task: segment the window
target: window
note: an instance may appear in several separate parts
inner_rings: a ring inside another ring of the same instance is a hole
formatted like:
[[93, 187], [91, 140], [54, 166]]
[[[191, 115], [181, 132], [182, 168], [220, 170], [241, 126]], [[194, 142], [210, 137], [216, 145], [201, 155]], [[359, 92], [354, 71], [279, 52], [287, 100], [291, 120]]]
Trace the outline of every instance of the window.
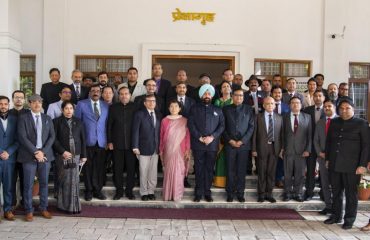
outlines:
[[19, 89], [25, 92], [26, 96], [27, 97], [28, 97], [35, 93], [36, 72], [36, 56], [34, 55], [21, 55], [20, 58], [20, 87]]
[[119, 75], [123, 78], [127, 78], [127, 69], [133, 66], [133, 56], [97, 56], [81, 55], [77, 55], [76, 58], [76, 68], [82, 71], [86, 76], [90, 76], [97, 77], [98, 73], [105, 70], [108, 74], [109, 81], [112, 85], [115, 75]]
[[350, 75], [349, 84], [349, 95], [353, 100], [355, 107], [355, 116], [366, 119], [366, 120], [370, 119], [370, 113], [368, 109], [370, 105], [369, 101], [370, 99], [370, 94], [369, 90], [370, 82], [370, 63], [350, 63], [349, 68]]

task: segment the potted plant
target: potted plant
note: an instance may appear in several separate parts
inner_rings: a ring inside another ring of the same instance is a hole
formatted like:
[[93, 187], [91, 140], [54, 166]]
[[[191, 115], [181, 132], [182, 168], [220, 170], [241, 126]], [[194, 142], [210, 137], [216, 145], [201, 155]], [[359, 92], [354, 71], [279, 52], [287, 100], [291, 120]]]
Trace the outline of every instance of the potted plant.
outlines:
[[32, 192], [32, 196], [36, 196], [39, 195], [39, 182], [37, 176], [35, 176], [33, 186]]
[[358, 187], [358, 199], [361, 200], [368, 200], [370, 196], [370, 181], [363, 177], [362, 178]]

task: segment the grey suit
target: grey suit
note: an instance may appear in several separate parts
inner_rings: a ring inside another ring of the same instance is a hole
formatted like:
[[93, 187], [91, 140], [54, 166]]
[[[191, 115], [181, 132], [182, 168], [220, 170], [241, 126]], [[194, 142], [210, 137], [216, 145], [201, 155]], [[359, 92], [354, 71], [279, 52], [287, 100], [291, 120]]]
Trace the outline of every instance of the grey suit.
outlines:
[[[289, 92], [285, 92], [287, 93], [283, 93], [282, 96], [282, 102], [283, 102], [289, 105], [289, 102], [292, 97], [292, 96], [290, 96]], [[302, 104], [303, 104], [304, 98], [304, 97], [301, 93], [297, 92], [295, 92], [293, 96], [295, 97], [298, 97], [300, 99]]]
[[[290, 197], [292, 193], [297, 197], [302, 197], [304, 179], [304, 175], [306, 166], [306, 161], [302, 154], [306, 151], [310, 153], [312, 149], [312, 135], [311, 116], [305, 113], [300, 112], [298, 119], [298, 127], [296, 133], [294, 133], [292, 128], [291, 121], [291, 114], [284, 115], [284, 142], [283, 146], [284, 152], [284, 171], [285, 175], [284, 182], [284, 193]], [[292, 180], [294, 175], [294, 181]]]
[[317, 161], [319, 164], [320, 177], [321, 185], [321, 190], [323, 194], [325, 204], [327, 209], [332, 209], [332, 203], [331, 190], [329, 186], [329, 177], [325, 159], [324, 159], [319, 156], [320, 152], [321, 152], [325, 153], [326, 135], [325, 131], [326, 125], [326, 118], [322, 119], [320, 119], [316, 124], [316, 126], [314, 136], [314, 146], [317, 156]]
[[272, 117], [273, 121], [273, 143], [268, 142], [268, 131], [266, 127], [265, 113], [259, 113], [256, 118], [256, 124], [254, 133], [253, 138], [253, 151], [258, 153], [258, 184], [257, 188], [259, 197], [272, 197], [272, 192], [275, 181], [276, 166], [277, 164], [278, 156], [282, 148], [283, 140], [283, 119], [281, 115], [274, 113]]

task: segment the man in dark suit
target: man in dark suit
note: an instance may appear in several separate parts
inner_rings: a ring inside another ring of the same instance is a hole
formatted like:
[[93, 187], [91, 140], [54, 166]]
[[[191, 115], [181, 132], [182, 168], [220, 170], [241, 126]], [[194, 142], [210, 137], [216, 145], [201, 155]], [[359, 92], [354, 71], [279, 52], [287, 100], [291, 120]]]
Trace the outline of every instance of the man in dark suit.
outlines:
[[245, 84], [249, 89], [246, 93], [245, 91], [244, 100], [244, 104], [246, 104], [250, 105], [253, 109], [255, 114], [257, 114], [263, 110], [262, 106], [263, 102], [263, 98], [262, 94], [258, 89], [262, 82], [260, 79], [258, 79], [256, 75], [251, 75], [249, 79], [245, 82]]
[[173, 95], [172, 91], [171, 82], [168, 80], [162, 78], [163, 71], [162, 66], [162, 65], [158, 63], [154, 63], [152, 66], [152, 76], [156, 83], [157, 88], [156, 93], [157, 95], [163, 99], [165, 105], [167, 105], [169, 98]]
[[155, 110], [161, 112], [162, 115], [165, 115], [166, 111], [166, 107], [165, 102], [163, 98], [156, 94], [157, 84], [156, 86], [156, 81], [153, 79], [148, 79], [144, 81], [144, 83], [146, 90], [146, 94], [141, 95], [136, 97], [134, 101], [135, 104], [137, 109], [142, 110], [146, 109], [145, 104], [145, 99], [147, 95], [154, 95], [156, 99], [156, 101]]
[[105, 163], [106, 153], [105, 149], [107, 144], [106, 129], [106, 125], [108, 114], [108, 105], [100, 99], [101, 93], [99, 84], [93, 84], [90, 89], [89, 98], [78, 102], [75, 113], [75, 116], [81, 120], [85, 129], [86, 137], [87, 161], [83, 169], [84, 173], [85, 193], [85, 201], [91, 201], [93, 196], [94, 197], [104, 201], [107, 197], [102, 193], [102, 189], [104, 182], [106, 172], [105, 171]]
[[176, 86], [176, 96], [175, 96], [170, 100], [175, 99], [181, 104], [181, 113], [184, 117], [188, 118], [190, 111], [192, 107], [195, 103], [195, 100], [187, 96], [187, 90], [188, 92], [187, 85], [184, 83], [178, 83]]
[[172, 99], [176, 97], [176, 88], [178, 84], [183, 83], [185, 84], [187, 91], [186, 90], [186, 95], [187, 97], [191, 97], [191, 93], [194, 91], [195, 87], [190, 85], [191, 84], [187, 84], [187, 75], [186, 71], [181, 69], [177, 73], [176, 79], [177, 81], [176, 85], [172, 86], [171, 95], [170, 99], [171, 98]]
[[224, 107], [223, 112], [225, 120], [225, 130], [223, 134], [223, 138], [225, 143], [225, 152], [227, 175], [226, 187], [227, 197], [227, 202], [232, 202], [234, 197], [234, 193], [236, 190], [236, 196], [239, 202], [245, 202], [244, 194], [245, 184], [245, 177], [246, 173], [245, 171], [247, 162], [246, 158], [249, 158], [249, 151], [251, 148], [251, 143], [254, 127], [254, 114], [252, 109], [250, 106], [243, 104], [244, 93], [242, 89], [240, 89], [233, 92], [233, 104]]
[[282, 93], [286, 93], [288, 91], [284, 88], [283, 87], [283, 83], [282, 78], [280, 74], [275, 74], [274, 76], [273, 74], [272, 83], [272, 87], [275, 88], [273, 87], [278, 87], [282, 89]]
[[81, 82], [83, 77], [83, 73], [80, 70], [76, 69], [72, 71], [72, 75], [71, 78], [73, 82], [70, 86], [70, 88], [72, 91], [71, 99], [74, 104], [76, 105], [79, 100], [82, 100], [88, 98], [89, 90], [87, 87], [83, 86]]
[[48, 109], [49, 104], [59, 101], [60, 99], [59, 93], [60, 93], [62, 88], [66, 86], [68, 87], [68, 85], [62, 82], [60, 82], [60, 72], [58, 68], [51, 68], [49, 72], [49, 77], [50, 75], [51, 82], [42, 84], [41, 90], [40, 94], [43, 100], [43, 106], [44, 113], [46, 113]]
[[17, 139], [17, 116], [9, 114], [9, 98], [5, 96], [0, 96], [0, 181], [2, 184], [2, 193], [4, 202], [3, 205], [4, 218], [11, 221], [15, 219], [13, 212], [12, 214], [13, 182], [12, 184], [15, 166], [16, 158], [16, 151], [19, 146]]
[[[21, 197], [20, 202], [22, 206], [23, 204], [23, 172], [22, 165], [21, 163], [16, 161], [15, 166], [13, 177], [13, 184], [12, 188], [13, 194], [12, 201], [12, 206], [16, 206], [17, 204], [17, 186], [18, 176], [19, 178], [19, 186]], [[18, 118], [20, 115], [29, 112], [30, 110], [25, 108], [24, 106], [25, 102], [25, 97], [26, 97], [24, 92], [20, 90], [17, 90], [12, 93], [13, 108], [9, 110], [9, 114], [14, 115]], [[14, 158], [17, 159], [17, 157]]]
[[283, 117], [284, 125], [284, 134], [283, 132], [284, 139], [283, 143], [284, 159], [284, 192], [283, 201], [289, 201], [292, 197], [299, 202], [304, 202], [303, 193], [304, 176], [306, 165], [306, 159], [309, 155], [312, 149], [312, 134], [311, 117], [307, 114], [300, 111], [302, 106], [301, 100], [297, 97], [292, 97], [290, 100], [290, 106], [291, 112]]
[[327, 89], [325, 89], [323, 88], [324, 82], [324, 75], [320, 73], [316, 74], [315, 73], [314, 78], [315, 79], [317, 86], [317, 90], [322, 90], [323, 93], [326, 99], [328, 99], [329, 96], [328, 93]]
[[50, 167], [50, 163], [54, 160], [54, 156], [52, 147], [55, 139], [55, 134], [52, 119], [45, 114], [41, 113], [42, 107], [42, 98], [36, 94], [28, 97], [29, 104], [31, 111], [27, 113], [20, 115], [18, 121], [18, 138], [20, 146], [18, 152], [17, 161], [22, 163], [24, 176], [24, 208], [26, 213], [25, 220], [28, 221], [33, 221], [32, 192], [33, 184], [35, 179], [36, 171], [39, 183], [40, 193], [40, 204], [39, 208], [43, 217], [49, 219], [51, 218], [51, 214], [47, 211], [48, 203], [48, 179]]
[[126, 186], [125, 193], [127, 198], [131, 200], [135, 199], [132, 191], [135, 183], [135, 168], [136, 158], [132, 151], [131, 144], [131, 136], [133, 115], [136, 109], [134, 103], [130, 101], [131, 95], [128, 87], [122, 87], [118, 89], [120, 102], [114, 104], [110, 106], [109, 111], [107, 127], [107, 135], [108, 149], [113, 150], [113, 174], [114, 172], [113, 178], [116, 189], [116, 193], [113, 199], [118, 201], [123, 195], [123, 178], [124, 166], [126, 166]]
[[133, 119], [132, 130], [132, 145], [133, 153], [139, 158], [140, 180], [140, 193], [142, 201], [155, 200], [155, 190], [157, 183], [157, 176], [158, 154], [159, 149], [160, 127], [162, 117], [160, 112], [155, 111], [156, 99], [154, 95], [147, 95], [144, 101], [145, 109], [142, 109], [136, 112]]
[[283, 136], [283, 120], [281, 115], [274, 113], [275, 105], [275, 100], [271, 97], [266, 97], [263, 104], [264, 112], [257, 115], [253, 139], [253, 156], [258, 157], [258, 188], [257, 186], [258, 194], [258, 202], [262, 202], [266, 200], [272, 203], [276, 202], [275, 198], [273, 198], [272, 193], [275, 181], [276, 166], [277, 164], [278, 156], [282, 154]]
[[297, 82], [295, 78], [290, 78], [288, 79], [286, 84], [287, 88], [287, 92], [285, 93], [283, 93], [282, 101], [287, 104], [289, 104], [292, 97], [298, 97], [301, 101], [301, 103], [303, 103], [304, 97], [302, 94], [296, 91], [297, 86]]
[[[271, 94], [275, 101], [275, 107], [274, 112], [279, 114], [283, 116], [288, 113], [290, 112], [290, 110], [289, 105], [281, 101], [283, 92], [282, 88], [278, 86], [274, 86], [271, 91], [272, 94]], [[279, 155], [276, 168], [275, 184], [277, 188], [283, 188], [284, 184], [283, 185], [284, 169], [284, 165], [283, 160]]]
[[[232, 70], [228, 68], [224, 70], [222, 76], [222, 80], [228, 82], [230, 84], [232, 91], [233, 92], [238, 89], [241, 89], [241, 86], [233, 83], [234, 75]], [[221, 88], [222, 83], [215, 85], [215, 89], [218, 95], [218, 96], [222, 97]]]
[[[305, 185], [306, 191], [305, 190], [304, 200], [307, 201], [311, 200], [314, 194], [315, 180], [315, 176], [316, 162], [317, 156], [313, 143], [312, 148], [310, 156], [306, 158], [307, 162], [306, 161], [307, 166], [306, 179]], [[314, 136], [315, 128], [316, 124], [320, 119], [325, 117], [325, 115], [323, 107], [323, 103], [325, 99], [324, 93], [320, 90], [316, 90], [313, 97], [314, 101], [314, 105], [305, 108], [303, 111], [311, 116], [312, 134], [312, 139]]]
[[354, 116], [354, 106], [352, 102], [346, 99], [339, 104], [339, 118], [332, 119], [329, 127], [326, 142], [325, 157], [328, 162], [328, 166], [333, 195], [333, 213], [330, 218], [324, 221], [325, 224], [331, 224], [338, 223], [342, 220], [343, 212], [343, 191], [345, 192], [346, 202], [343, 229], [351, 229], [356, 218], [358, 205], [357, 190], [361, 175], [365, 172], [368, 164], [369, 148], [369, 130], [368, 123], [364, 120]]
[[221, 109], [216, 107], [211, 104], [212, 98], [215, 94], [215, 89], [209, 84], [204, 84], [199, 91], [199, 97], [202, 99], [202, 103], [195, 104], [191, 110], [188, 121], [188, 126], [191, 136], [191, 146], [193, 153], [195, 164], [195, 181], [196, 181], [194, 202], [199, 202], [203, 195], [208, 203], [213, 201], [210, 188], [212, 184], [214, 167], [216, 159], [220, 137], [224, 130], [225, 126], [224, 117]]
[[319, 165], [319, 169], [321, 186], [321, 190], [324, 202], [325, 202], [325, 208], [318, 213], [324, 215], [332, 213], [332, 202], [331, 189], [329, 185], [329, 177], [325, 159], [326, 159], [325, 155], [326, 135], [332, 119], [336, 118], [336, 108], [334, 102], [328, 99], [324, 103], [324, 109], [325, 117], [320, 119], [316, 124], [314, 137], [314, 141], [313, 141], [315, 149], [315, 153], [317, 156], [317, 161]]

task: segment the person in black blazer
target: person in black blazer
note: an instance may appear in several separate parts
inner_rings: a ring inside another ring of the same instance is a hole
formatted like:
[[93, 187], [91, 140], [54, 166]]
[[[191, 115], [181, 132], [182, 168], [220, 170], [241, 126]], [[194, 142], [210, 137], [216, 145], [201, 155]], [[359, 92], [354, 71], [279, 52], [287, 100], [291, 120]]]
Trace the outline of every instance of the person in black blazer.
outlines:
[[168, 80], [162, 78], [163, 71], [162, 66], [162, 65], [158, 63], [154, 63], [152, 66], [152, 76], [153, 78], [156, 82], [157, 87], [156, 94], [164, 100], [165, 106], [167, 106], [167, 103], [169, 99], [173, 94], [172, 91], [171, 82]]
[[[225, 81], [229, 83], [231, 87], [232, 92], [234, 92], [236, 90], [241, 89], [241, 86], [233, 83], [234, 75], [232, 70], [230, 69], [226, 69], [223, 71], [222, 80], [223, 81]], [[215, 85], [215, 89], [218, 96], [221, 97], [222, 97], [221, 87], [223, 82], [222, 82], [219, 84]]]
[[144, 103], [147, 95], [154, 95], [156, 99], [156, 101], [155, 110], [161, 112], [162, 115], [165, 115], [166, 111], [165, 107], [166, 108], [164, 99], [157, 94], [156, 93], [157, 86], [155, 80], [153, 79], [148, 79], [144, 81], [144, 84], [146, 88], [147, 93], [136, 97], [134, 101], [135, 104], [137, 109], [141, 110], [146, 109], [145, 105]]
[[345, 192], [346, 202], [343, 229], [351, 229], [356, 218], [358, 205], [357, 190], [361, 175], [366, 171], [369, 159], [369, 131], [368, 123], [364, 120], [354, 116], [354, 106], [352, 102], [346, 99], [339, 104], [339, 118], [332, 119], [327, 134], [326, 142], [325, 157], [328, 163], [329, 176], [332, 188], [333, 196], [333, 214], [323, 223], [327, 224], [332, 224], [341, 222], [342, 218], [343, 200], [343, 191]]
[[204, 194], [206, 202], [212, 202], [213, 200], [210, 189], [212, 184], [214, 167], [215, 163], [220, 139], [225, 127], [224, 117], [221, 109], [211, 104], [212, 98], [215, 94], [215, 89], [209, 84], [204, 84], [199, 91], [199, 95], [203, 102], [195, 104], [191, 109], [188, 121], [188, 126], [191, 136], [191, 148], [193, 151], [195, 166], [195, 176], [196, 184], [194, 194], [194, 202], [199, 202]]
[[131, 144], [131, 133], [133, 116], [136, 109], [136, 107], [134, 103], [130, 101], [131, 95], [128, 87], [124, 86], [118, 89], [119, 97], [120, 102], [114, 104], [110, 106], [109, 110], [107, 126], [107, 135], [108, 149], [113, 150], [113, 174], [114, 184], [116, 188], [116, 193], [113, 199], [118, 201], [123, 195], [123, 176], [124, 166], [126, 166], [126, 184], [125, 195], [131, 200], [135, 199], [132, 191], [134, 187], [135, 179], [135, 170], [136, 158], [132, 151]]
[[[314, 101], [314, 105], [304, 108], [303, 111], [311, 116], [312, 136], [313, 141], [315, 130], [316, 124], [321, 118], [325, 118], [325, 115], [323, 107], [323, 103], [325, 99], [324, 93], [320, 90], [315, 90], [313, 97]], [[312, 144], [312, 150], [310, 156], [306, 158], [307, 168], [305, 185], [306, 191], [305, 190], [304, 200], [307, 201], [311, 200], [314, 194], [315, 180], [315, 174], [317, 154], [316, 153], [314, 144]]]
[[223, 112], [225, 120], [225, 130], [223, 134], [223, 137], [225, 145], [225, 152], [227, 175], [226, 182], [227, 202], [232, 202], [234, 197], [234, 193], [236, 190], [236, 196], [239, 202], [245, 202], [244, 193], [245, 185], [246, 165], [248, 161], [249, 151], [251, 148], [251, 141], [254, 129], [254, 114], [251, 107], [243, 103], [244, 91], [241, 89], [234, 91], [232, 98], [233, 100], [233, 104], [223, 107]]
[[73, 116], [75, 107], [72, 101], [64, 101], [61, 106], [62, 116], [58, 117], [53, 120], [55, 133], [55, 141], [53, 147], [56, 154], [56, 176], [58, 179], [58, 188], [56, 189], [57, 203], [57, 208], [68, 213], [81, 213], [81, 206], [79, 198], [79, 194], [80, 190], [79, 185], [79, 165], [84, 163], [87, 159], [86, 144], [84, 128], [81, 120]]
[[190, 97], [187, 96], [187, 91], [188, 93], [187, 86], [185, 83], [178, 83], [176, 86], [176, 95], [172, 98], [170, 100], [176, 99], [181, 105], [181, 115], [187, 118], [188, 118], [190, 111], [192, 107], [195, 103], [195, 100]]
[[18, 152], [17, 161], [22, 163], [24, 176], [24, 208], [26, 213], [25, 220], [28, 221], [33, 221], [32, 193], [32, 189], [36, 173], [39, 181], [40, 195], [40, 204], [39, 208], [43, 217], [49, 219], [51, 218], [51, 214], [47, 211], [48, 203], [48, 179], [50, 167], [50, 162], [54, 160], [54, 154], [52, 148], [55, 138], [53, 123], [50, 117], [45, 114], [41, 113], [42, 101], [41, 95], [34, 94], [28, 98], [31, 111], [27, 113], [20, 115], [18, 119], [18, 140], [20, 144]]
[[195, 87], [191, 85], [187, 84], [187, 76], [186, 71], [181, 69], [177, 73], [176, 79], [177, 81], [176, 85], [172, 86], [171, 94], [170, 99], [171, 100], [175, 98], [176, 96], [176, 88], [178, 84], [183, 83], [186, 85], [186, 90], [187, 88], [186, 95], [187, 97], [191, 97], [192, 90], [193, 92], [195, 88]]
[[156, 99], [154, 95], [147, 95], [145, 98], [144, 104], [146, 108], [136, 112], [133, 119], [132, 132], [132, 147], [134, 154], [139, 158], [140, 182], [140, 193], [142, 201], [155, 200], [156, 198], [154, 194], [157, 182], [157, 171], [159, 147], [160, 129], [160, 125], [162, 116], [160, 112], [155, 111]]
[[73, 82], [73, 83], [69, 85], [71, 90], [72, 90], [72, 94], [71, 98], [72, 102], [76, 105], [79, 100], [82, 100], [88, 98], [89, 90], [87, 87], [83, 86], [81, 82], [82, 82], [83, 74], [80, 70], [76, 69], [72, 71], [72, 74], [71, 78]]

